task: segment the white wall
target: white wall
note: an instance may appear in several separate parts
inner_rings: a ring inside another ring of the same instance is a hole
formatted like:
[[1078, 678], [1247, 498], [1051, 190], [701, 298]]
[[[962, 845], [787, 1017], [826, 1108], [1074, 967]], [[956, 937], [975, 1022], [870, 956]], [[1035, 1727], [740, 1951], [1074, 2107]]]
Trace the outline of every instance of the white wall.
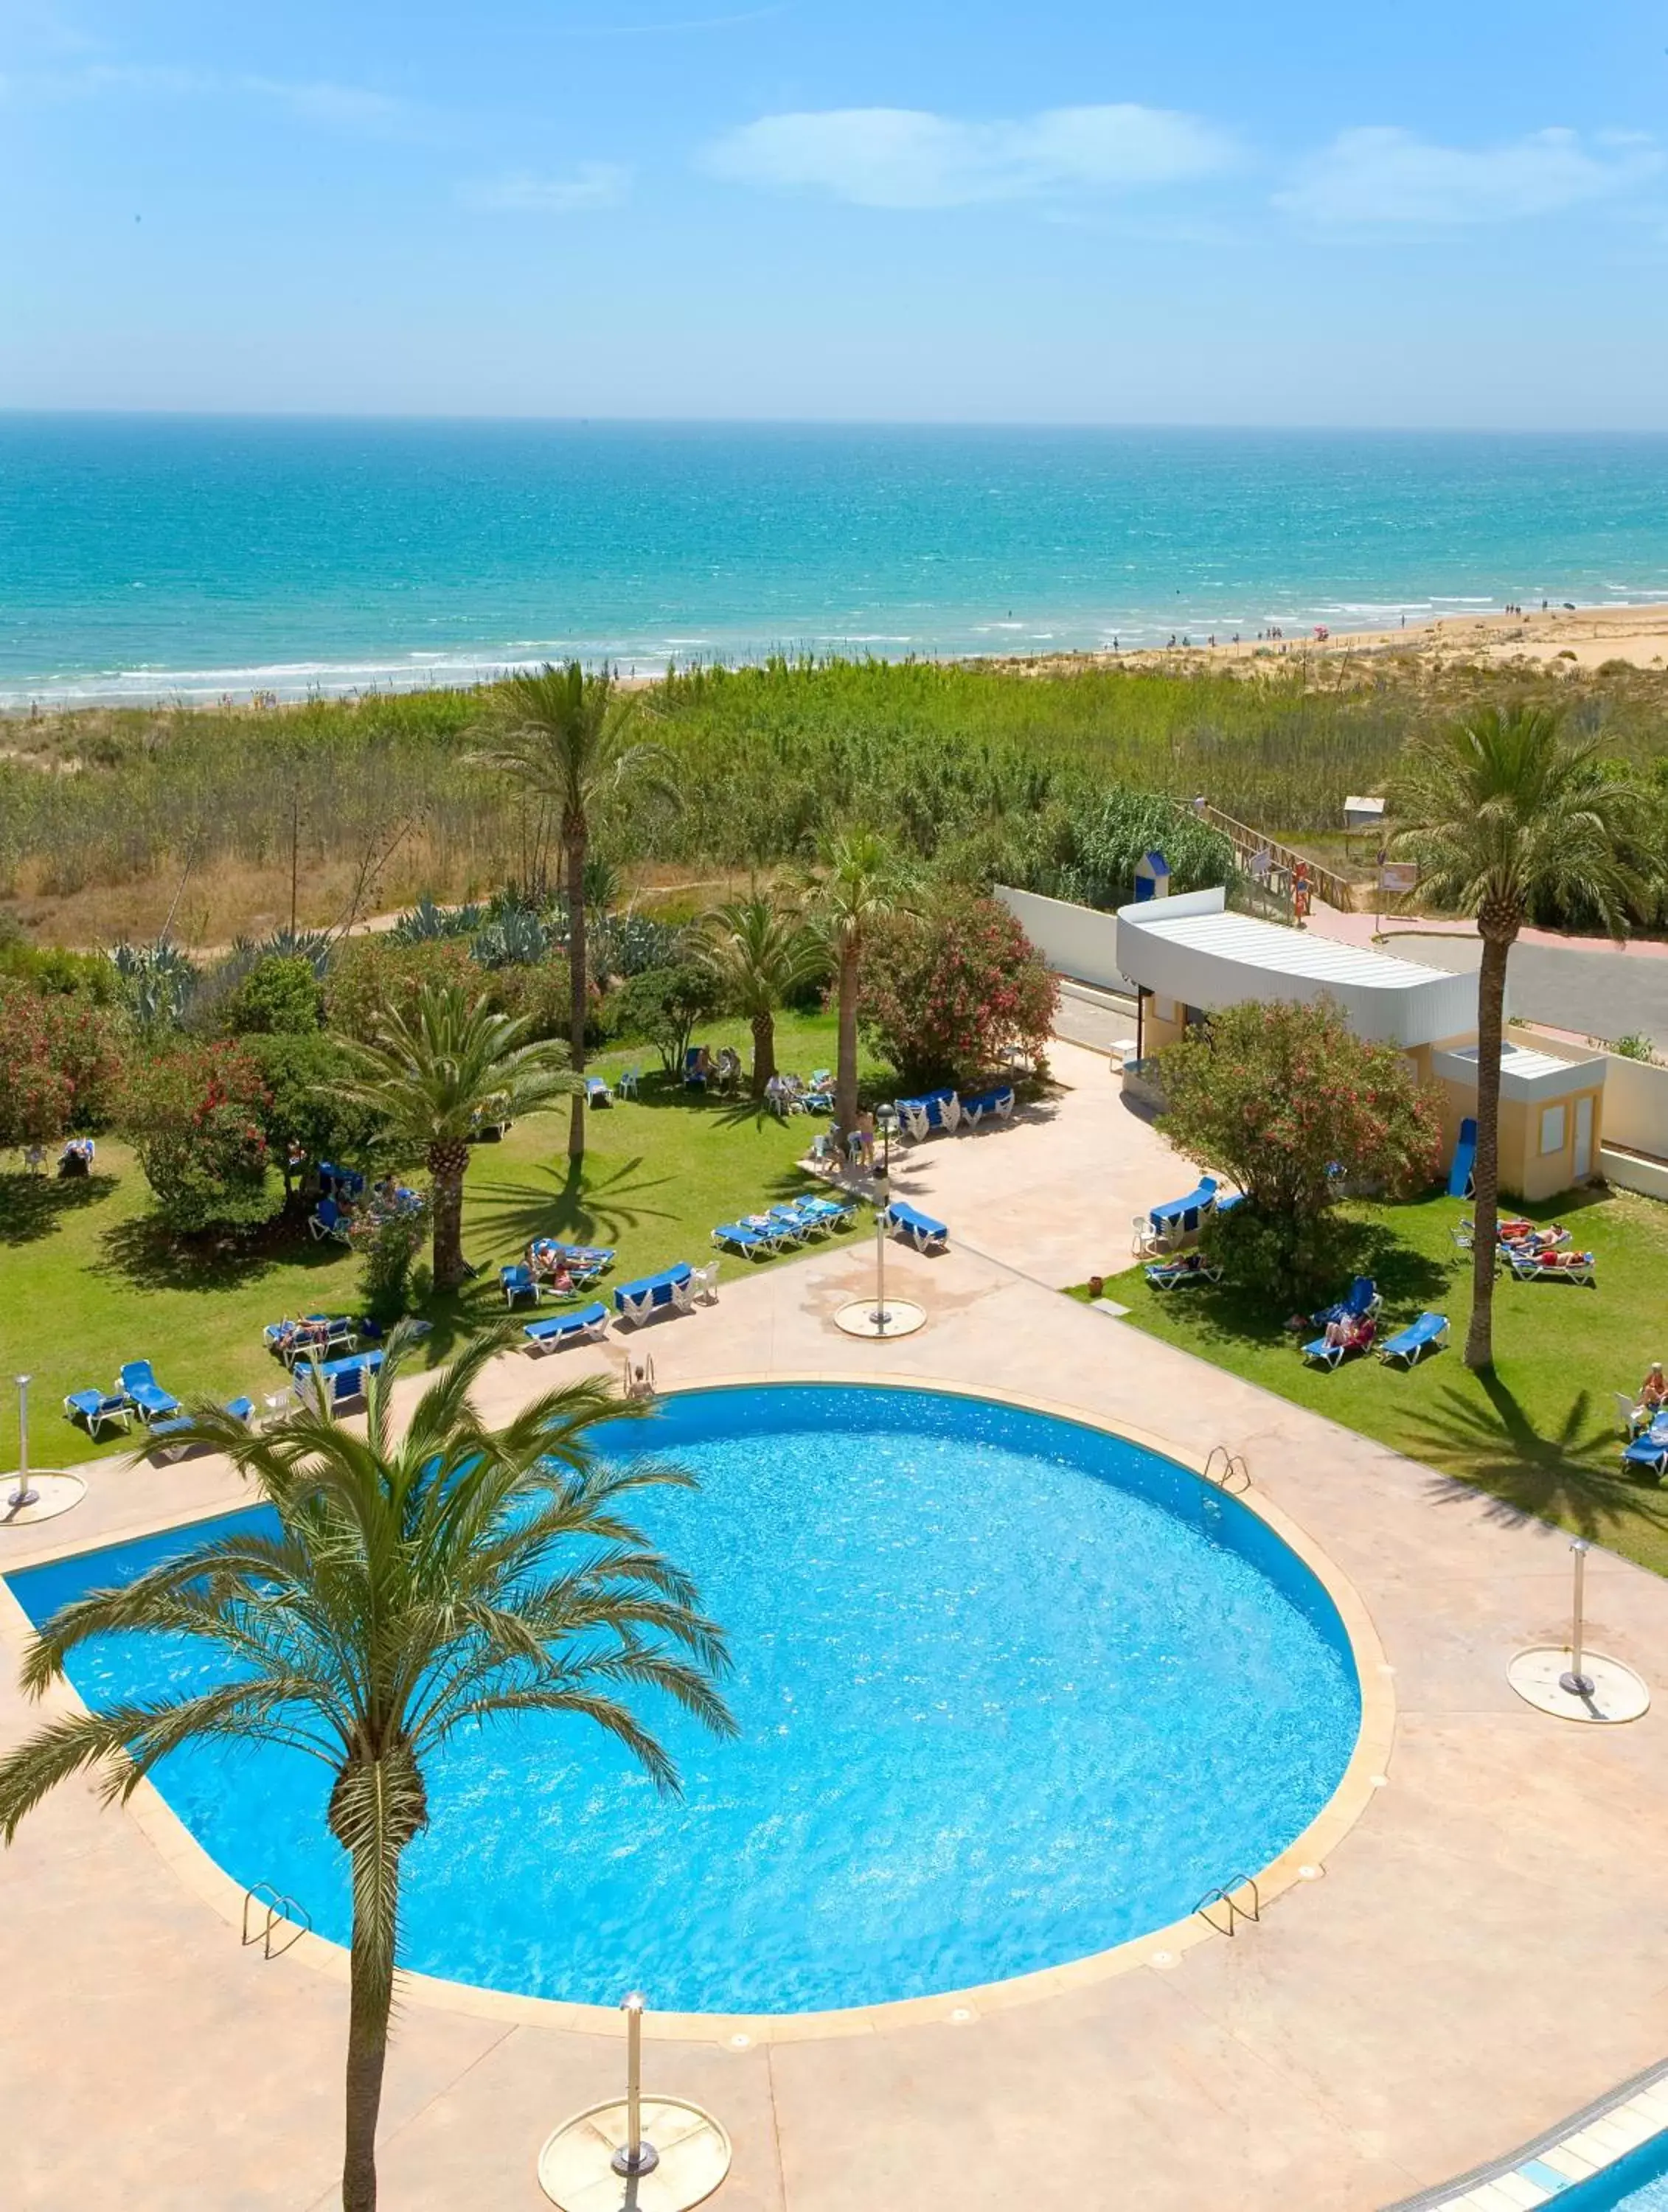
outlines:
[[1077, 980], [1122, 991], [1129, 990], [1117, 964], [1117, 926], [1115, 915], [997, 884], [994, 895], [1008, 908], [1050, 969]]
[[[1612, 1053], [1604, 1053], [1603, 1143], [1620, 1146], [1668, 1162], [1668, 1067], [1641, 1062]], [[1536, 1030], [1531, 1032], [1536, 1049], [1571, 1062], [1592, 1059], [1592, 1048]]]

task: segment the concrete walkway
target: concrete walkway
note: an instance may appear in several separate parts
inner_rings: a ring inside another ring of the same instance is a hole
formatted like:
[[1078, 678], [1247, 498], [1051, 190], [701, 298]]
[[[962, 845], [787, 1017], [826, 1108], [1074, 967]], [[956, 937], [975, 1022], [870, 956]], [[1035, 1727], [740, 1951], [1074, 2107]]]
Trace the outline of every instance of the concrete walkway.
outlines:
[[[839, 1336], [832, 1311], [870, 1281], [868, 1249], [843, 1247], [726, 1288], [719, 1306], [645, 1331], [663, 1388], [734, 1374], [901, 1376], [1027, 1393], [1162, 1438], [1196, 1466], [1218, 1441], [1247, 1453], [1257, 1492], [1304, 1528], [1363, 1595], [1394, 1674], [1396, 1739], [1365, 1815], [1324, 1854], [1324, 1878], [1293, 1887], [1243, 1933], [958, 2023], [930, 2004], [847, 2033], [732, 2045], [702, 2036], [652, 2044], [649, 2087], [709, 2102], [734, 2133], [737, 2160], [717, 2212], [1003, 2212], [1056, 2203], [1105, 2212], [1365, 2212], [1482, 2162], [1663, 2056], [1668, 1942], [1654, 1839], [1668, 1819], [1668, 1718], [1605, 1732], [1541, 1719], [1510, 1693], [1503, 1669], [1514, 1649], [1561, 1634], [1568, 1584], [1566, 1540], [1413, 1463], [1044, 1289], [1127, 1242], [1127, 1212], [1175, 1170], [1101, 1077], [1067, 1091], [1052, 1118], [924, 1147], [908, 1171], [964, 1234], [935, 1263], [894, 1249], [898, 1270], [932, 1316], [919, 1337], [880, 1348]], [[29, 1821], [2, 1863], [0, 2115], [8, 2211], [301, 2212], [332, 2203], [338, 2139], [344, 1990], [301, 1953], [267, 1964], [159, 1846], [154, 1828], [71, 1786]], [[618, 2039], [422, 1991], [401, 2013], [384, 2110], [383, 2201], [392, 2212], [536, 2212], [536, 2151], [557, 2119], [618, 2087]], [[93, 1464], [88, 1502], [64, 1522], [3, 1532], [6, 1565], [236, 1499], [234, 1479], [211, 1463], [135, 1468]], [[1593, 1640], [1668, 1684], [1668, 1584], [1598, 1553], [1588, 1576]], [[545, 1362], [502, 1361], [484, 1394], [495, 1415], [583, 1364], [618, 1367], [618, 1343]], [[4, 1670], [0, 1739], [11, 1743], [27, 1723]]]

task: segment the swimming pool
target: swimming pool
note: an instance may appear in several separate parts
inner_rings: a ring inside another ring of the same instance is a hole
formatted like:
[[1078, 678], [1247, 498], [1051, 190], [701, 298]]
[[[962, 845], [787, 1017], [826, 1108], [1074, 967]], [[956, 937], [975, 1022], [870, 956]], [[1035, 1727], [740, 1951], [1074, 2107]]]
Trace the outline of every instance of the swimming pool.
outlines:
[[[731, 1634], [739, 1741], [718, 1745], [663, 1708], [652, 1715], [683, 1769], [684, 1799], [662, 1801], [612, 1743], [574, 1721], [539, 1717], [458, 1742], [428, 1767], [432, 1825], [406, 1855], [401, 1957], [413, 1970], [499, 1989], [610, 2005], [635, 1985], [661, 2010], [794, 2012], [914, 1997], [998, 1980], [1092, 1954], [1185, 1916], [1207, 1888], [1258, 1870], [1299, 1836], [1335, 1790], [1360, 1729], [1360, 1691], [1345, 1631], [1323, 1585], [1258, 1516], [1167, 1459], [1099, 1430], [987, 1400], [881, 1387], [769, 1385], [679, 1394], [651, 1425], [604, 1437], [612, 1448], [674, 1455], [701, 1475], [701, 1491], [648, 1492], [640, 1516]], [[155, 1777], [172, 1809], [240, 1885], [265, 1881], [302, 1901], [321, 1934], [346, 1939], [344, 1863], [324, 1827], [325, 1770], [285, 1750], [203, 1748], [173, 1755]], [[71, 1679], [91, 1705], [210, 1677], [186, 1643], [112, 1637], [75, 1655]], [[196, 1541], [204, 1524], [15, 1574], [9, 1584], [32, 1618]]]

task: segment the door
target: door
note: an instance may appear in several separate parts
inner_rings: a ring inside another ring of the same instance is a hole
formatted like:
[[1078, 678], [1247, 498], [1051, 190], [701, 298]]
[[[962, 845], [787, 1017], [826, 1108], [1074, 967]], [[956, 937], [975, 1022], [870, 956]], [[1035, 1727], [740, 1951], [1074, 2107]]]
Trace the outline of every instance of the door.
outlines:
[[1579, 1097], [1575, 1103], [1574, 1176], [1577, 1182], [1585, 1181], [1592, 1173], [1592, 1097], [1588, 1093]]

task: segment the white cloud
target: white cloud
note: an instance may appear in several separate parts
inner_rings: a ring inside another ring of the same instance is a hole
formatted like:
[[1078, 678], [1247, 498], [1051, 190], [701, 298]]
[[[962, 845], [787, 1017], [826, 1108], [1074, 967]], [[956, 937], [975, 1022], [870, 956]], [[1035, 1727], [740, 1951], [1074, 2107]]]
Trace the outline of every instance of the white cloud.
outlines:
[[1332, 226], [1393, 224], [1446, 227], [1529, 218], [1620, 194], [1661, 172], [1664, 158], [1652, 143], [1634, 134], [1599, 134], [1604, 155], [1589, 151], [1573, 131], [1549, 129], [1497, 146], [1472, 149], [1436, 145], [1396, 127], [1370, 127], [1346, 131], [1303, 167], [1292, 187], [1275, 195], [1275, 204], [1308, 221]]
[[1161, 184], [1209, 173], [1230, 165], [1234, 153], [1229, 140], [1195, 117], [1130, 103], [1051, 109], [1027, 118], [979, 124], [915, 110], [877, 108], [786, 113], [766, 117], [724, 135], [703, 150], [701, 165], [715, 176], [763, 187], [820, 191], [859, 205], [892, 208], [940, 208]]
[[466, 205], [480, 210], [541, 213], [563, 215], [623, 205], [630, 192], [633, 173], [625, 166], [600, 161], [581, 162], [569, 177], [545, 179], [525, 171], [462, 186], [459, 195]]
[[401, 119], [407, 113], [406, 104], [395, 97], [371, 90], [326, 82], [291, 82], [253, 76], [240, 80], [244, 89], [278, 102], [302, 119], [351, 130], [380, 129]]

